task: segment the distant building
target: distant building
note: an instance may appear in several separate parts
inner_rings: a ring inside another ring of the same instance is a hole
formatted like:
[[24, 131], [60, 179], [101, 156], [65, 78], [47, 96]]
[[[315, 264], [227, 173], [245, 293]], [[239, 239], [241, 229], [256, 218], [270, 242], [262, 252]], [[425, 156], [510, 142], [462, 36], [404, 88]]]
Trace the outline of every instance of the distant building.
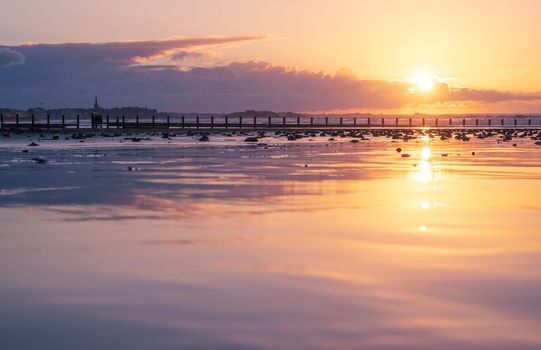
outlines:
[[100, 108], [98, 102], [98, 98], [96, 94], [94, 102], [94, 110], [99, 110]]

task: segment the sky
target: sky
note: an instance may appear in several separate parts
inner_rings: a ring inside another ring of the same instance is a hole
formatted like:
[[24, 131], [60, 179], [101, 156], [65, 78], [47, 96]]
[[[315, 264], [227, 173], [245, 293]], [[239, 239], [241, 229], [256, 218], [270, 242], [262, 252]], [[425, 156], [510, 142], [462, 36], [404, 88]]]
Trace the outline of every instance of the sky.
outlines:
[[190, 1], [154, 0], [79, 1], [75, 0], [27, 0], [23, 2], [0, 0], [0, 107], [85, 107], [91, 105], [96, 93], [105, 107], [124, 105], [144, 105], [166, 111], [229, 112], [247, 109], [308, 112], [441, 113], [532, 113], [541, 111], [541, 28], [538, 24], [541, 2], [536, 0], [461, 0], [447, 1], [425, 0], [296, 0], [283, 1], [207, 0]]

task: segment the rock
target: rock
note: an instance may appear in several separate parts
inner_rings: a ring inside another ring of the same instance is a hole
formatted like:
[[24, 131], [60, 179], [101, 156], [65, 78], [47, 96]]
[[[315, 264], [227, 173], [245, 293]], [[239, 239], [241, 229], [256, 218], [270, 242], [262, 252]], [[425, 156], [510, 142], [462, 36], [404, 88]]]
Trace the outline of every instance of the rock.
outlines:
[[54, 135], [53, 137], [52, 135], [52, 140], [59, 140], [59, 136], [58, 135]]
[[476, 152], [474, 152], [470, 153], [474, 156], [476, 155]]
[[409, 154], [405, 153], [400, 155], [402, 156], [400, 157], [406, 158], [411, 157]]
[[22, 149], [22, 153], [29, 153], [29, 150], [25, 150], [27, 149], [23, 150]]
[[207, 135], [203, 135], [199, 140], [199, 142], [206, 142], [210, 141], [208, 136]]
[[444, 157], [448, 157], [448, 153], [442, 153], [442, 155], [440, 156]]
[[40, 145], [34, 142], [30, 142], [32, 143], [28, 144], [28, 146], [33, 147], [39, 146]]
[[40, 164], [46, 164], [47, 162], [47, 160], [40, 158], [34, 158], [32, 159], [35, 163]]
[[259, 141], [257, 137], [248, 137], [244, 139], [244, 142], [250, 143], [254, 143]]
[[517, 147], [517, 144], [515, 143], [511, 146], [516, 147]]
[[399, 153], [403, 152], [402, 151], [402, 149], [400, 148], [396, 148], [396, 152]]
[[356, 139], [354, 139], [349, 142], [353, 143], [359, 143], [360, 141]]
[[535, 142], [535, 145], [541, 146], [541, 141], [537, 141], [539, 142]]

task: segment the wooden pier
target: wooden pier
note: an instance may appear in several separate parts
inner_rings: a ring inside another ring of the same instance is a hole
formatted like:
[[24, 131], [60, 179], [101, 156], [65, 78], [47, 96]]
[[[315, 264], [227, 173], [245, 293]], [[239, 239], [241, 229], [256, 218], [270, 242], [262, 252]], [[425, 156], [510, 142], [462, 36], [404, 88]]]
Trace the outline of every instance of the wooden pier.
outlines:
[[[276, 129], [338, 129], [375, 128], [500, 128], [541, 128], [541, 117], [521, 118], [506, 117], [500, 118], [422, 118], [400, 117], [300, 117], [239, 117], [217, 116], [194, 117], [176, 116], [162, 116], [142, 117], [135, 115], [133, 116], [104, 116], [97, 129], [102, 130], [141, 130], [164, 129], [202, 129], [206, 130], [249, 129], [255, 130]], [[48, 131], [92, 129], [91, 117], [69, 116], [28, 116], [22, 117], [18, 115], [12, 116], [0, 115], [0, 129], [4, 131]]]

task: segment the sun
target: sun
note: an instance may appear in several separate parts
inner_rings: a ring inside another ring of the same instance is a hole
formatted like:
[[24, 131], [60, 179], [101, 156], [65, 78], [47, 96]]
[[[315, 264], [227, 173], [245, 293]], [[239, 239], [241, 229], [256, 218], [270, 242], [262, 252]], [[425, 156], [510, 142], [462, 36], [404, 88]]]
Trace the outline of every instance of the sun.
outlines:
[[434, 87], [435, 79], [432, 75], [425, 73], [421, 73], [411, 78], [410, 81], [413, 85], [414, 83], [418, 89], [424, 92], [428, 92], [432, 91]]

